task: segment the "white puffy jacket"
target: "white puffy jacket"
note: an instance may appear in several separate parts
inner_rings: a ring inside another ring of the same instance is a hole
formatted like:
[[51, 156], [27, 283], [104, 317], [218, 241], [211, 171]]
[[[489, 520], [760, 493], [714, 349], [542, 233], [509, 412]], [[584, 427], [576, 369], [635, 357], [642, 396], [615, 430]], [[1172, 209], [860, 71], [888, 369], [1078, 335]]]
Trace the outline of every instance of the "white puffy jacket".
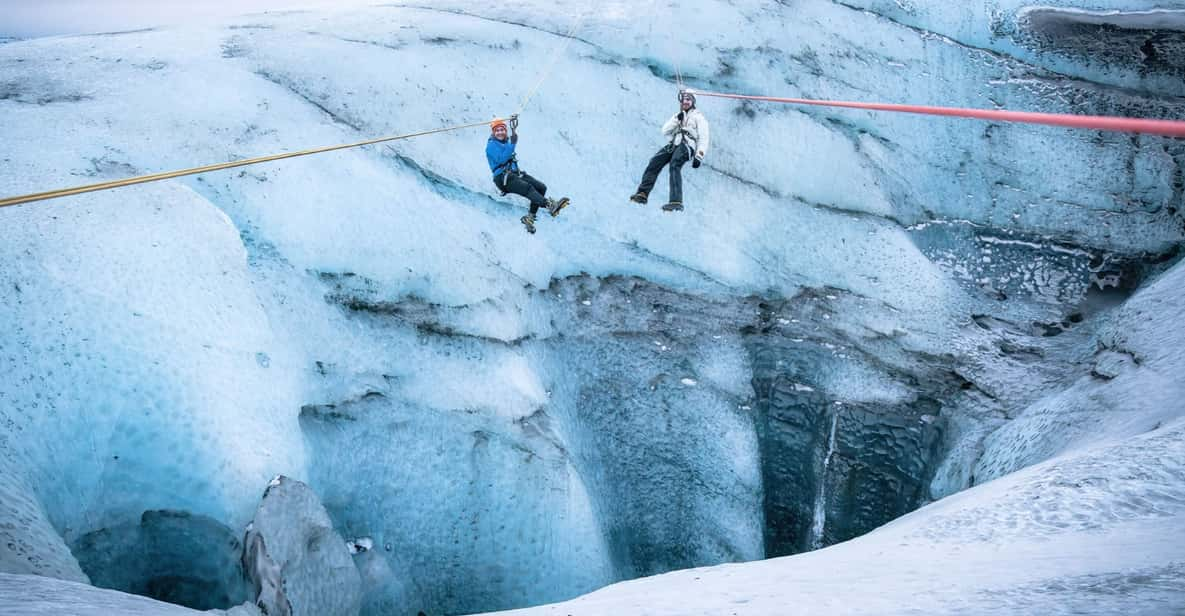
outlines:
[[695, 158], [703, 158], [707, 153], [710, 141], [709, 136], [709, 127], [705, 116], [697, 108], [691, 108], [684, 116], [684, 120], [680, 123], [677, 113], [662, 126], [662, 135], [677, 146], [686, 142], [693, 148]]

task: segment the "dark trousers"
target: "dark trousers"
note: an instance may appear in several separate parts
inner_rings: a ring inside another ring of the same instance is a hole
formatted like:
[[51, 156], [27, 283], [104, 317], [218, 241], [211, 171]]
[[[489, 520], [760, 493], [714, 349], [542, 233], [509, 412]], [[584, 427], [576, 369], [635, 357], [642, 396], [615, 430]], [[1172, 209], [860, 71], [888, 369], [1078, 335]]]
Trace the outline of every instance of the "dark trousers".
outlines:
[[646, 168], [641, 182], [638, 188], [638, 192], [649, 194], [653, 188], [659, 173], [664, 166], [669, 164], [670, 168], [669, 195], [669, 201], [682, 203], [682, 190], [681, 167], [689, 161], [688, 148], [684, 145], [669, 144], [654, 154]]
[[547, 191], [547, 187], [544, 183], [521, 171], [512, 171], [505, 174], [500, 175], [495, 178], [495, 184], [501, 191], [526, 197], [530, 202], [530, 215], [535, 215], [540, 208], [546, 208], [548, 204], [545, 195]]

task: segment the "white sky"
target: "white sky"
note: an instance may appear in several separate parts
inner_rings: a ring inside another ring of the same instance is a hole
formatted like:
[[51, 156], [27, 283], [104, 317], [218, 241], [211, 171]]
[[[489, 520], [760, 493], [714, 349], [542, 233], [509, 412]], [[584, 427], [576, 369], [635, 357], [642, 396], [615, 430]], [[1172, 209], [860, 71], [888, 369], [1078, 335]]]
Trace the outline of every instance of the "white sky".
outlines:
[[115, 31], [187, 23], [268, 10], [302, 9], [376, 3], [380, 0], [214, 0], [0, 0], [0, 35], [24, 38], [59, 34], [73, 34]]

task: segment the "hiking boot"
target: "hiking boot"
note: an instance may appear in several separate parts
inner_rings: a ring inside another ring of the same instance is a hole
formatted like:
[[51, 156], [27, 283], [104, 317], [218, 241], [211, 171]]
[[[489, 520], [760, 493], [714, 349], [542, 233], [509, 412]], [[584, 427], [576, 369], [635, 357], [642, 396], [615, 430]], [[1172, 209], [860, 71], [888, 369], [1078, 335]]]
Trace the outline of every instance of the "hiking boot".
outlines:
[[532, 234], [536, 233], [535, 221], [535, 217], [531, 214], [527, 214], [520, 218], [528, 233]]
[[554, 217], [571, 202], [567, 197], [565, 197], [555, 201], [548, 199], [548, 211], [551, 216]]
[[676, 211], [681, 211], [684, 209], [682, 203], [677, 201], [672, 201], [672, 202], [665, 204], [662, 208], [663, 211], [671, 212]]
[[648, 195], [644, 192], [639, 191], [630, 197], [630, 201], [641, 204], [646, 204], [648, 199]]

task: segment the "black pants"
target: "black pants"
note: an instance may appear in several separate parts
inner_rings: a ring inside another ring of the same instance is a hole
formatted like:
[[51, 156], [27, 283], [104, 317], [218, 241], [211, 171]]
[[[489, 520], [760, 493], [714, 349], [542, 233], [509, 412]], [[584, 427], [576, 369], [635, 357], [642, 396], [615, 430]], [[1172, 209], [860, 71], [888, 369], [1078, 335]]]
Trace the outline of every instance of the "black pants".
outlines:
[[547, 208], [548, 203], [545, 197], [548, 188], [544, 183], [521, 171], [512, 171], [495, 177], [495, 184], [501, 191], [526, 197], [530, 202], [530, 215], [535, 215], [540, 208]]
[[638, 192], [649, 194], [653, 188], [662, 167], [669, 164], [670, 168], [669, 195], [669, 201], [682, 203], [682, 190], [681, 167], [689, 161], [689, 155], [687, 146], [682, 144], [678, 145], [669, 144], [654, 154], [646, 168], [641, 182], [638, 188]]

